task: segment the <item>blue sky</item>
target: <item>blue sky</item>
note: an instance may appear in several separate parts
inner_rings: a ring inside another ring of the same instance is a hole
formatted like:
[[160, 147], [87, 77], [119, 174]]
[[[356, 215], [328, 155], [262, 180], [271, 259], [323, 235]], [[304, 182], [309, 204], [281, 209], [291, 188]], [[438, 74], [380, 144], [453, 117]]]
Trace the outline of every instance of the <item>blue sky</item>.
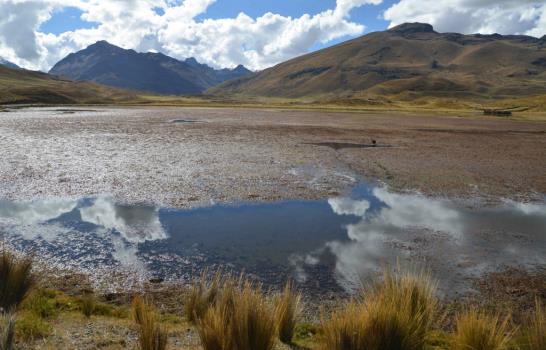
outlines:
[[[251, 17], [256, 18], [261, 16], [268, 12], [279, 14], [284, 16], [299, 17], [305, 14], [314, 15], [329, 9], [335, 8], [336, 0], [280, 0], [276, 1], [268, 0], [219, 0], [208, 8], [206, 12], [196, 17], [196, 20], [228, 18], [232, 18], [243, 12]], [[51, 19], [45, 22], [38, 29], [43, 32], [58, 35], [64, 32], [85, 28], [93, 28], [99, 24], [84, 21], [80, 18], [83, 12], [76, 7], [66, 7], [53, 13]], [[365, 33], [384, 30], [388, 27], [389, 22], [382, 18], [383, 12], [395, 3], [395, 0], [387, 0], [378, 5], [367, 5], [353, 9], [350, 14], [350, 21], [366, 25]], [[318, 49], [338, 43], [351, 38], [351, 36], [344, 36], [331, 41], [326, 44], [318, 43], [313, 46], [312, 50]], [[164, 13], [161, 9], [156, 8], [158, 14]]]

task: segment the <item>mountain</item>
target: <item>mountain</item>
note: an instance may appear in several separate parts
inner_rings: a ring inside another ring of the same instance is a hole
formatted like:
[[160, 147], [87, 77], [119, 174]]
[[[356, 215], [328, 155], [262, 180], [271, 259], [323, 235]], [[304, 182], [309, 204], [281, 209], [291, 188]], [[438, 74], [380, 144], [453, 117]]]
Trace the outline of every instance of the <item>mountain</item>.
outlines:
[[407, 23], [382, 32], [376, 32], [315, 52], [296, 58], [260, 72], [229, 81], [209, 90], [209, 94], [228, 95], [287, 97], [294, 98], [314, 96], [350, 97], [367, 96], [393, 96], [405, 98], [413, 98], [421, 96], [437, 96], [482, 98], [524, 96], [546, 93], [546, 37], [539, 38], [517, 35], [465, 35], [454, 33], [437, 33], [430, 24]]
[[2, 66], [9, 67], [7, 68], [19, 69], [20, 67], [15, 64], [4, 59], [0, 57], [0, 65]]
[[76, 82], [59, 78], [45, 73], [19, 69], [10, 68], [0, 64], [0, 104], [22, 104], [35, 103], [58, 104], [77, 104], [81, 103], [90, 104], [118, 103], [127, 101], [134, 102], [138, 97], [133, 93], [99, 85], [95, 83], [87, 82]]
[[160, 53], [138, 53], [133, 50], [126, 50], [103, 41], [99, 41], [83, 50], [69, 55], [54, 66], [48, 73], [80, 81], [91, 81], [106, 85], [122, 88], [165, 94], [179, 95], [186, 94], [198, 94], [231, 78], [241, 77], [251, 72], [245, 68], [216, 70], [204, 64], [200, 64], [194, 59], [188, 59], [184, 61], [180, 61]]

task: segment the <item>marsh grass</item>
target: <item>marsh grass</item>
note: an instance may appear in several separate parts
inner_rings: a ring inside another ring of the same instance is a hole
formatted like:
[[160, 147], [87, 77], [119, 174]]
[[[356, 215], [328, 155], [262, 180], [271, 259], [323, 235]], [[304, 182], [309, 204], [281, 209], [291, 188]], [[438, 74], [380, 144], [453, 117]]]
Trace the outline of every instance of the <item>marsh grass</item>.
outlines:
[[270, 350], [274, 347], [277, 331], [275, 313], [275, 309], [272, 302], [263, 291], [261, 286], [242, 279], [238, 281], [227, 279], [217, 295], [215, 302], [206, 312], [203, 318], [197, 320], [197, 327], [202, 346], [206, 350]]
[[537, 298], [536, 302], [535, 312], [530, 318], [528, 326], [526, 330], [526, 335], [527, 345], [529, 350], [542, 350], [546, 349], [546, 313], [543, 306]]
[[138, 296], [133, 299], [133, 318], [139, 328], [139, 345], [141, 350], [164, 350], [167, 348], [168, 338], [167, 333], [163, 326], [160, 324], [158, 315], [154, 308], [150, 305], [141, 297]]
[[451, 349], [454, 350], [470, 350], [474, 349], [478, 350], [501, 350], [508, 349], [515, 331], [511, 325], [509, 317], [504, 318], [502, 321], [498, 315], [493, 316], [481, 311], [472, 310], [456, 316], [456, 329], [453, 335]]
[[349, 302], [344, 309], [333, 313], [331, 318], [321, 317], [322, 329], [321, 345], [323, 350], [412, 350], [425, 349], [437, 314], [438, 303], [435, 297], [436, 284], [427, 273], [414, 274], [401, 271], [398, 267], [397, 271], [385, 270], [382, 282], [376, 285], [363, 295], [362, 299]]
[[0, 315], [0, 350], [12, 350], [15, 336], [15, 317], [11, 314], [8, 313]]
[[31, 271], [32, 267], [32, 259], [28, 258], [17, 258], [11, 253], [5, 250], [0, 253], [0, 309], [5, 312], [9, 312], [18, 307], [28, 294], [35, 284], [35, 279]]
[[301, 312], [301, 294], [295, 292], [292, 282], [288, 282], [285, 286], [283, 290], [278, 296], [275, 301], [275, 315], [277, 326], [277, 330], [279, 338], [283, 343], [290, 344], [294, 336], [296, 325]]

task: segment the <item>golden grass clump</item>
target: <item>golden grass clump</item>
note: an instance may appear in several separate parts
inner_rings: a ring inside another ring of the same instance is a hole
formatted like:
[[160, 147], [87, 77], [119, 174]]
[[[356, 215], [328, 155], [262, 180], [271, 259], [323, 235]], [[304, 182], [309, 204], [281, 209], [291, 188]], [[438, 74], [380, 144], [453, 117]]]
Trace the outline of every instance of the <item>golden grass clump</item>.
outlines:
[[222, 288], [217, 295], [215, 304], [208, 309], [203, 318], [197, 321], [197, 327], [203, 349], [208, 350], [272, 350], [275, 343], [276, 331], [275, 311], [271, 301], [263, 292], [261, 286], [240, 279], [238, 283], [229, 278], [226, 282], [227, 288]]
[[456, 329], [452, 339], [451, 350], [502, 350], [507, 349], [514, 333], [509, 321], [508, 317], [501, 321], [499, 316], [493, 316], [481, 311], [472, 310], [465, 313], [458, 315], [456, 321]]
[[542, 350], [546, 349], [546, 313], [543, 306], [537, 298], [536, 303], [535, 313], [530, 319], [526, 334], [529, 350]]
[[152, 306], [147, 303], [143, 298], [136, 296], [133, 301], [133, 317], [139, 328], [139, 342], [140, 350], [166, 350], [168, 340], [167, 333], [163, 327], [159, 323], [158, 317], [157, 313]]
[[193, 284], [185, 298], [184, 309], [187, 319], [191, 323], [196, 324], [197, 321], [203, 318], [209, 308], [215, 304], [221, 285], [226, 283], [226, 278], [222, 278], [221, 272], [219, 271], [215, 273], [212, 279], [208, 279], [208, 270], [204, 270], [198, 281]]
[[0, 311], [9, 312], [18, 307], [21, 302], [25, 299], [29, 292], [35, 284], [35, 279], [31, 271], [32, 267], [32, 260], [28, 258], [17, 258], [11, 253], [5, 250], [0, 253]]
[[0, 315], [0, 350], [9, 350], [13, 349], [13, 345], [15, 336], [15, 317], [11, 314], [6, 313]]
[[290, 344], [292, 341], [299, 316], [301, 312], [301, 294], [295, 292], [292, 283], [288, 282], [283, 290], [277, 298], [275, 308], [275, 316], [277, 324], [277, 330], [280, 340], [284, 343]]
[[377, 285], [364, 295], [362, 300], [350, 302], [343, 310], [333, 313], [330, 319], [322, 318], [322, 349], [327, 350], [358, 350], [362, 349], [371, 350], [416, 350], [425, 348], [437, 314], [437, 301], [435, 297], [436, 285], [428, 274], [422, 273], [418, 274], [404, 273], [399, 270], [393, 272], [385, 270], [383, 282]]

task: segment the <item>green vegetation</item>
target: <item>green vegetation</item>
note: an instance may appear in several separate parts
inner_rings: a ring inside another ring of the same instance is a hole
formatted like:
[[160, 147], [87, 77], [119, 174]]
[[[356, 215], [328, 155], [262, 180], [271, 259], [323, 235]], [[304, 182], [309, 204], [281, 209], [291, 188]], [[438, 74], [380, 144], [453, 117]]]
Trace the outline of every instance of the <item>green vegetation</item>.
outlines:
[[96, 307], [96, 298], [94, 294], [92, 293], [86, 293], [82, 296], [81, 301], [81, 307], [82, 313], [88, 318], [92, 316], [95, 311]]

